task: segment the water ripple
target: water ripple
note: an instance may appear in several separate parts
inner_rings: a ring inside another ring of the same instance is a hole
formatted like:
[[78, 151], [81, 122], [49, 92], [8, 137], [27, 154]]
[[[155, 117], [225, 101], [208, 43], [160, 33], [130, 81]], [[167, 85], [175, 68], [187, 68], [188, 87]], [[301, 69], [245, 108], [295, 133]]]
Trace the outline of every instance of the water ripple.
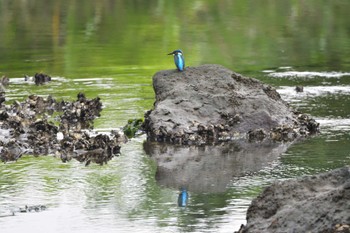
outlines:
[[303, 71], [286, 71], [282, 72], [274, 72], [268, 73], [268, 76], [276, 78], [313, 78], [317, 77], [330, 78], [340, 78], [346, 76], [350, 76], [350, 72], [321, 72]]

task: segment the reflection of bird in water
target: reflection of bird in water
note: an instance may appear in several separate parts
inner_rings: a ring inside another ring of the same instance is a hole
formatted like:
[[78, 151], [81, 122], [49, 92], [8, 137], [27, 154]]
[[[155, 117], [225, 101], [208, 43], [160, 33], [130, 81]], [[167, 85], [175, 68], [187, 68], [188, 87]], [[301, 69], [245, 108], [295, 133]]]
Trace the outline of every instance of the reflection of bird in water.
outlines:
[[178, 201], [178, 205], [179, 207], [183, 207], [187, 206], [188, 200], [188, 193], [186, 189], [184, 188], [182, 188], [180, 194], [179, 192]]

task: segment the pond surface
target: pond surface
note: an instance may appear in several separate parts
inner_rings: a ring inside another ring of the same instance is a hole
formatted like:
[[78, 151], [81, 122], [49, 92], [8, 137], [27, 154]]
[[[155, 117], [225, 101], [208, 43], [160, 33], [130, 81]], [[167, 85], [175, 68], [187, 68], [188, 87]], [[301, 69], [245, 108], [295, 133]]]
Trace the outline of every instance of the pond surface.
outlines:
[[[77, 1], [46, 1], [42, 0], [22, 1], [1, 0], [0, 5], [0, 76], [7, 75], [11, 82], [6, 91], [7, 104], [33, 94], [73, 100], [79, 92], [85, 92], [88, 98], [101, 97], [104, 107], [100, 118], [95, 121], [95, 130], [106, 131], [122, 127], [131, 118], [141, 118], [146, 110], [151, 109], [154, 101], [154, 93], [152, 87], [152, 75], [159, 70], [175, 68], [172, 58], [166, 54], [178, 48], [183, 49], [186, 59], [186, 65], [193, 66], [209, 63], [221, 64], [241, 74], [256, 78], [276, 87], [284, 99], [297, 109], [310, 114], [321, 124], [321, 133], [315, 137], [294, 143], [279, 145], [280, 154], [275, 154], [253, 171], [241, 169], [240, 175], [232, 175], [229, 170], [235, 170], [236, 150], [230, 150], [221, 158], [233, 164], [224, 167], [216, 182], [210, 179], [212, 168], [204, 171], [211, 188], [197, 180], [196, 189], [189, 189], [188, 207], [183, 208], [177, 207], [178, 187], [172, 186], [157, 177], [157, 165], [145, 151], [145, 136], [140, 136], [123, 145], [121, 154], [104, 166], [92, 165], [86, 167], [76, 161], [65, 163], [51, 156], [37, 157], [25, 156], [15, 163], [0, 164], [0, 215], [6, 215], [26, 205], [47, 205], [47, 210], [36, 213], [18, 213], [14, 216], [0, 218], [1, 232], [231, 232], [245, 222], [245, 214], [251, 200], [267, 185], [274, 181], [318, 173], [350, 164], [350, 18], [348, 14], [350, 2], [341, 0], [325, 1], [314, 0], [304, 1], [248, 1], [244, 0], [172, 1], [153, 0], [147, 1]], [[53, 76], [53, 81], [40, 87], [24, 81], [24, 75], [32, 76], [37, 72], [43, 72]], [[304, 85], [304, 93], [295, 93], [295, 85]], [[220, 164], [221, 157], [215, 154], [213, 164]], [[203, 158], [208, 156], [209, 149], [204, 151]], [[267, 156], [262, 149], [262, 156]]]

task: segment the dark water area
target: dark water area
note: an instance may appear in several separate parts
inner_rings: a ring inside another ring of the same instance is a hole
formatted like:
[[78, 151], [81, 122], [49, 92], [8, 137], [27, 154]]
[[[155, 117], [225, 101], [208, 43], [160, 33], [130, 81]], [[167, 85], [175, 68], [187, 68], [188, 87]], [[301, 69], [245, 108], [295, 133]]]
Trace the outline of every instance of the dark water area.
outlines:
[[[201, 1], [108, 1], [45, 1], [41, 0], [21, 1], [0, 0], [0, 77], [4, 75], [10, 78], [10, 84], [6, 89], [6, 104], [23, 100], [30, 94], [73, 100], [79, 92], [84, 92], [88, 98], [100, 97], [104, 107], [100, 117], [95, 122], [95, 130], [102, 132], [120, 128], [131, 118], [142, 118], [145, 111], [152, 108], [154, 100], [152, 85], [152, 75], [159, 70], [175, 68], [172, 57], [165, 55], [177, 48], [183, 49], [187, 67], [211, 63], [220, 64], [241, 74], [258, 79], [275, 87], [284, 99], [294, 107], [313, 116], [320, 124], [320, 134], [291, 144], [261, 145], [248, 145], [238, 142], [234, 145], [179, 148], [147, 144], [143, 135], [122, 146], [121, 155], [103, 166], [92, 164], [86, 167], [75, 160], [65, 164], [52, 156], [35, 157], [28, 155], [13, 163], [0, 164], [0, 216], [4, 216], [16, 212], [15, 216], [0, 218], [1, 232], [233, 232], [245, 223], [245, 213], [251, 201], [264, 187], [272, 182], [326, 171], [350, 164], [350, 20], [348, 13], [350, 2], [342, 0], [326, 1], [311, 0], [307, 1], [247, 1], [243, 0]], [[24, 81], [24, 75], [33, 76], [37, 71], [52, 75], [52, 82], [40, 86]], [[188, 207], [177, 207], [177, 200], [181, 185], [188, 186]], [[47, 205], [46, 211], [31, 213], [17, 213], [17, 209], [26, 205]], [[158, 167], [155, 159], [158, 155], [169, 160], [166, 166]], [[182, 164], [182, 168], [171, 173], [165, 171], [174, 162]], [[298, 84], [305, 88], [300, 94], [294, 90]], [[262, 157], [257, 161], [250, 156], [258, 153]]]

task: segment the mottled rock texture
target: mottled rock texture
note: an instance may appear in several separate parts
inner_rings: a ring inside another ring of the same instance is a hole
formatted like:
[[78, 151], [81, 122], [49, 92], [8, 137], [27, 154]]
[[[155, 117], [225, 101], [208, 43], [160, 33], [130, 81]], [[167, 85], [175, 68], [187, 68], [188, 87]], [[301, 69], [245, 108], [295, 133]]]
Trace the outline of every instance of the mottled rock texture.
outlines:
[[277, 182], [266, 188], [257, 198], [253, 200], [247, 212], [247, 224], [241, 228], [239, 232], [243, 233], [253, 233], [257, 232], [261, 233], [286, 232], [321, 232], [325, 233], [336, 232], [349, 232], [350, 218], [350, 167], [345, 167], [317, 175], [290, 180]]
[[150, 140], [180, 144], [205, 144], [231, 140], [246, 137], [251, 140], [261, 140], [265, 138], [281, 141], [291, 141], [298, 137], [307, 135], [317, 132], [319, 124], [306, 115], [295, 111], [283, 100], [274, 88], [255, 79], [243, 76], [219, 65], [204, 65], [197, 67], [187, 67], [183, 73], [176, 70], [166, 70], [158, 72], [153, 76], [153, 85], [156, 96], [153, 110], [148, 111], [145, 116], [144, 128]]

